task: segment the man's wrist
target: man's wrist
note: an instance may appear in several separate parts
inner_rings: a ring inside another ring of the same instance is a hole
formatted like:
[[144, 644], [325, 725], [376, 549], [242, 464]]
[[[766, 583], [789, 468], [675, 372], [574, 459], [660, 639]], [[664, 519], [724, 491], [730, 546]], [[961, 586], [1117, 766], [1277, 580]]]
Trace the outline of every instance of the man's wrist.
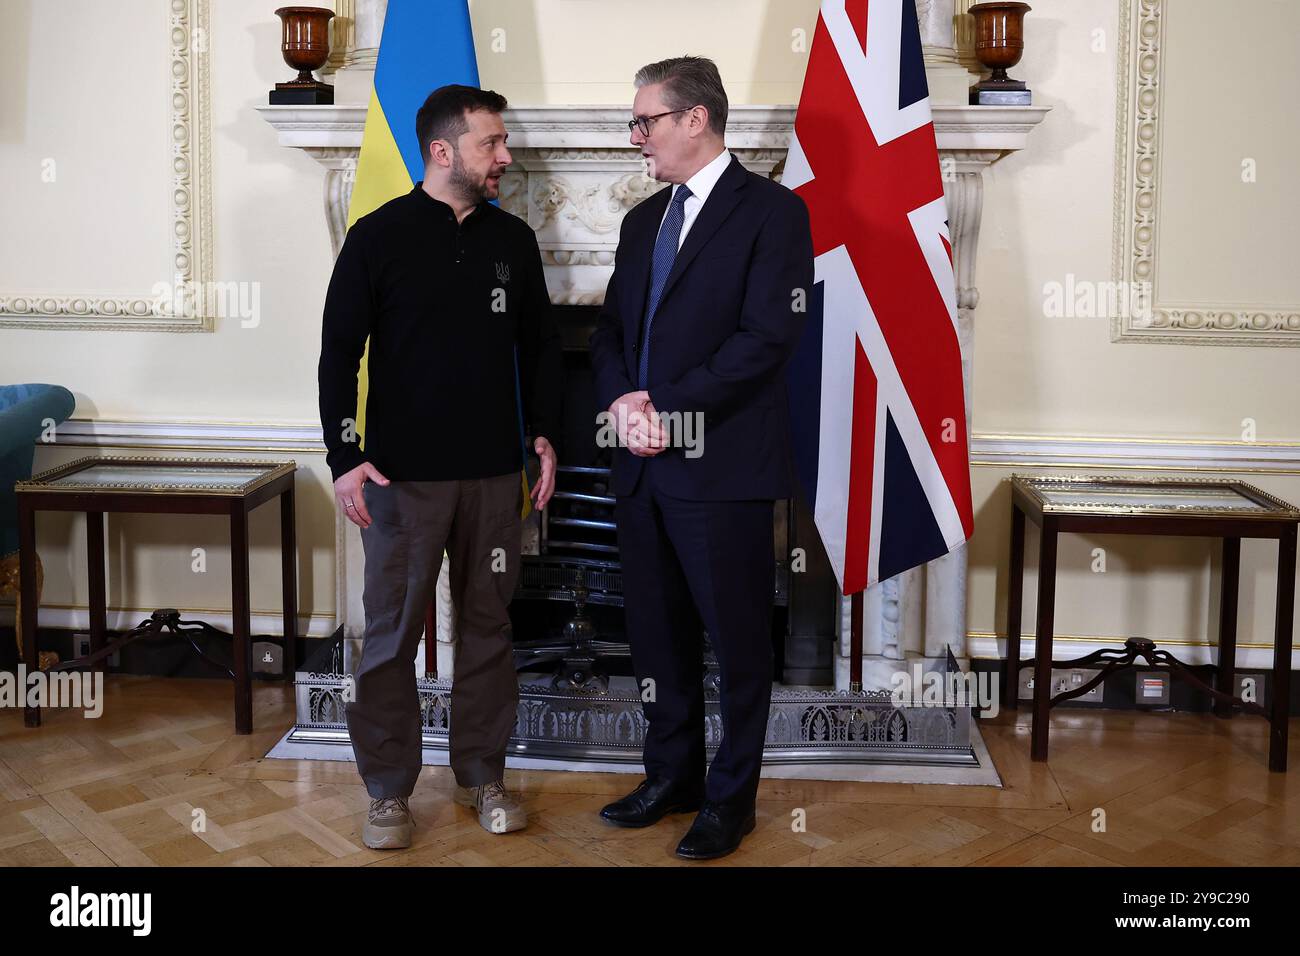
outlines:
[[335, 463], [330, 467], [334, 482], [366, 462], [366, 458], [363, 453], [358, 450], [350, 452], [344, 448]]

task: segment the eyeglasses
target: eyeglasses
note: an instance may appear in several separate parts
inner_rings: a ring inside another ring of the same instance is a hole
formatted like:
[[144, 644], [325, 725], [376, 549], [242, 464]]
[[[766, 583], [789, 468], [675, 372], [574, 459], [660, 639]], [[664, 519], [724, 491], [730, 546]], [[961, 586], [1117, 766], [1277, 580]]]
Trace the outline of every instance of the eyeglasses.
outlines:
[[636, 117], [629, 121], [627, 125], [630, 132], [639, 128], [643, 136], [648, 137], [650, 133], [652, 122], [662, 117], [688, 111], [696, 107], [692, 106], [676, 110], [668, 111], [648, 116]]

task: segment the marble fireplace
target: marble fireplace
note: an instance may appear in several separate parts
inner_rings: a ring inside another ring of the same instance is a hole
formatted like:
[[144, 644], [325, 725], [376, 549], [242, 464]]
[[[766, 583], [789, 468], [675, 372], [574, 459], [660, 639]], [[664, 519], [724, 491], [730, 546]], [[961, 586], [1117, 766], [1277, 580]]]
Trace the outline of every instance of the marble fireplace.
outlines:
[[[966, 670], [966, 554], [964, 549], [870, 588], [863, 603], [863, 695], [849, 695], [849, 600], [821, 584], [792, 585], [786, 602], [785, 670], [774, 686], [767, 763], [910, 763], [969, 767], [976, 761], [968, 701], [952, 697], [940, 707], [894, 707], [890, 697], [894, 675]], [[612, 267], [622, 215], [662, 186], [647, 178], [641, 156], [628, 142], [626, 105], [512, 107], [504, 117], [515, 162], [502, 182], [501, 206], [529, 222], [537, 234], [553, 304], [565, 307], [599, 307]], [[917, 0], [939, 147], [956, 273], [959, 329], [969, 426], [972, 340], [978, 295], [973, 283], [983, 195], [983, 169], [1024, 145], [1049, 108], [965, 106], [967, 86], [978, 77], [973, 59], [960, 48], [967, 0]], [[259, 107], [284, 147], [303, 149], [323, 166], [323, 211], [335, 255], [342, 243], [383, 12], [383, 0], [343, 0], [340, 11], [345, 51], [334, 59], [338, 106]], [[514, 753], [521, 756], [593, 763], [636, 763], [640, 748], [640, 701], [630, 677], [583, 688], [521, 673], [521, 704]], [[341, 714], [349, 691], [349, 673], [364, 625], [360, 588], [363, 562], [360, 536], [351, 524], [339, 519], [336, 530], [337, 642], [298, 679], [298, 721], [284, 743], [312, 747], [348, 744]], [[794, 116], [794, 106], [735, 105], [728, 120], [727, 146], [750, 170], [780, 180]], [[425, 674], [423, 651], [418, 659], [428, 747], [444, 746], [456, 642], [445, 561], [431, 633], [438, 677]], [[785, 542], [809, 533], [792, 507]], [[711, 707], [709, 733], [712, 745], [720, 727]]]

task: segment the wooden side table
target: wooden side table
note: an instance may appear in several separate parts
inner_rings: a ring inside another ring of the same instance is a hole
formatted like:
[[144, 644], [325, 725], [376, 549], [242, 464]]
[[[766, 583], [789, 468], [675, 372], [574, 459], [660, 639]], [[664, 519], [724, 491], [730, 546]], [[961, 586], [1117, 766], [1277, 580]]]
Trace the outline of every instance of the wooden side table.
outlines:
[[[1050, 708], [1089, 691], [1114, 672], [1133, 666], [1138, 657], [1153, 665], [1168, 666], [1174, 676], [1198, 686], [1215, 700], [1215, 714], [1227, 718], [1238, 710], [1266, 717], [1270, 724], [1269, 769], [1276, 772], [1286, 771], [1297, 539], [1300, 510], [1252, 485], [1236, 481], [1162, 478], [1133, 479], [1102, 477], [1064, 478], [1013, 474], [1007, 653], [1002, 692], [1004, 707], [1018, 708], [1018, 670], [1034, 665], [1031, 759], [1047, 760]], [[1219, 628], [1219, 658], [1212, 687], [1199, 680], [1194, 671], [1147, 639], [1129, 639], [1123, 652], [1109, 648], [1075, 660], [1054, 662], [1061, 668], [1103, 663], [1099, 676], [1075, 690], [1050, 696], [1057, 543], [1060, 533], [1177, 535], [1222, 538], [1222, 591]], [[1240, 699], [1233, 694], [1241, 538], [1278, 539], [1277, 587], [1272, 698], [1267, 708]], [[1025, 516], [1041, 527], [1035, 660], [1020, 660]]]
[[[105, 645], [106, 613], [104, 513], [217, 514], [229, 517], [232, 572], [233, 668], [236, 734], [252, 733], [251, 648], [250, 631], [248, 513], [272, 498], [280, 498], [284, 648], [283, 665], [285, 682], [294, 681], [297, 598], [294, 498], [295, 462], [182, 458], [86, 457], [55, 467], [16, 484], [19, 515], [23, 659], [29, 672], [37, 670], [37, 618], [35, 520], [37, 511], [77, 511], [86, 513], [89, 581], [90, 655], [61, 665], [59, 669], [83, 666], [102, 667], [102, 662], [123, 639]], [[40, 708], [27, 706], [24, 717], [27, 727], [40, 727]]]

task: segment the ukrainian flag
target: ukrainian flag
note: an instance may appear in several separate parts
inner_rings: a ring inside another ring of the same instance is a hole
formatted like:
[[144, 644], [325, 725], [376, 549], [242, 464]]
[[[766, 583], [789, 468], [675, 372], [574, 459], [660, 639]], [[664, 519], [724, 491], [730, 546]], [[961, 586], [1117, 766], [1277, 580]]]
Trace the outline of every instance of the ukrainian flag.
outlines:
[[425, 163], [416, 134], [415, 115], [429, 93], [446, 84], [480, 85], [467, 0], [389, 0], [348, 216], [348, 225], [394, 198], [410, 191], [424, 176]]
[[[415, 115], [431, 91], [447, 84], [480, 85], [467, 0], [388, 0], [372, 93], [368, 109], [347, 220], [348, 229], [360, 218], [408, 191], [424, 178], [425, 160], [415, 131]], [[368, 344], [359, 369], [358, 384], [357, 431], [364, 450], [366, 400], [368, 392]], [[531, 510], [527, 479], [524, 473], [524, 516]]]

